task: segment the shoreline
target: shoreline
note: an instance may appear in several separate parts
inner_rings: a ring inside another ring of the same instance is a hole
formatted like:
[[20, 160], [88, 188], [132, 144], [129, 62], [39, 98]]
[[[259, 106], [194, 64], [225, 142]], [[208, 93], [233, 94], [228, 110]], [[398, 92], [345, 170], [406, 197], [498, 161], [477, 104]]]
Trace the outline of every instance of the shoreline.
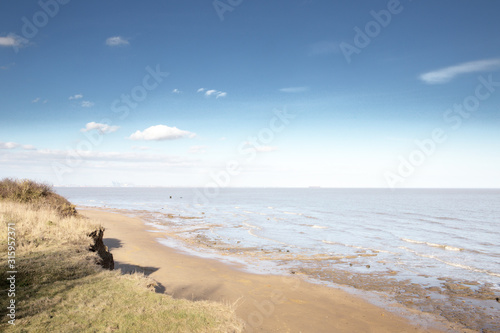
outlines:
[[342, 332], [362, 331], [381, 332], [438, 332], [459, 330], [473, 332], [457, 324], [446, 322], [432, 315], [406, 308], [401, 305], [391, 305], [392, 311], [373, 304], [367, 300], [365, 295], [354, 295], [343, 290], [309, 282], [298, 274], [289, 276], [266, 274], [255, 274], [244, 271], [242, 266], [230, 265], [215, 259], [202, 258], [181, 252], [158, 242], [158, 237], [163, 231], [150, 232], [151, 226], [146, 224], [144, 220], [111, 210], [82, 207], [81, 213], [100, 222], [106, 229], [104, 242], [109, 247], [115, 258], [116, 268], [125, 271], [140, 270], [160, 283], [160, 287], [157, 291], [169, 294], [176, 298], [184, 298], [194, 300], [209, 300], [237, 305], [236, 313], [246, 324], [246, 332], [329, 332], [333, 331]]

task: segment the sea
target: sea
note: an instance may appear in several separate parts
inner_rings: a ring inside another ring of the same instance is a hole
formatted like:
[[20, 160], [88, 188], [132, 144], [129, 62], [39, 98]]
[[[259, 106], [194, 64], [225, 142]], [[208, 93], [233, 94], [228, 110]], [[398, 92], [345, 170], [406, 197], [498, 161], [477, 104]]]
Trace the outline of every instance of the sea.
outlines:
[[317, 188], [222, 188], [209, 192], [205, 189], [183, 188], [98, 188], [82, 187], [74, 188], [60, 187], [55, 190], [75, 204], [84, 207], [95, 207], [120, 210], [144, 218], [146, 223], [166, 232], [168, 236], [159, 237], [157, 241], [193, 254], [242, 262], [255, 271], [281, 273], [307, 266], [313, 272], [315, 267], [340, 269], [351, 273], [387, 275], [393, 279], [406, 280], [429, 286], [438, 285], [447, 279], [472, 282], [500, 291], [500, 189], [339, 189]]

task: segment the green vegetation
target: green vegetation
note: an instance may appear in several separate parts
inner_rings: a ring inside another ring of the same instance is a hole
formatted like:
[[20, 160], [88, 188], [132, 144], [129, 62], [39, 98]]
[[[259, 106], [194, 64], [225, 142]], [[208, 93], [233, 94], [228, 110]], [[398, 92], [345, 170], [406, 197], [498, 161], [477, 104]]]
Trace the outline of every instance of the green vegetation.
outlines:
[[[61, 205], [69, 204], [64, 198], [58, 199], [48, 186], [28, 181], [3, 180], [0, 186], [0, 259], [5, 269], [8, 255], [8, 224], [15, 229], [15, 297], [6, 297], [10, 286], [4, 274], [0, 283], [2, 294], [0, 301], [1, 312], [0, 331], [11, 332], [216, 332], [241, 332], [242, 326], [235, 316], [232, 307], [217, 303], [176, 300], [167, 295], [154, 293], [157, 282], [141, 274], [122, 274], [116, 271], [105, 270], [95, 264], [97, 257], [96, 253], [88, 251], [90, 240], [87, 234], [98, 227], [96, 223], [75, 214], [61, 214]], [[9, 318], [4, 314], [10, 300], [15, 298], [16, 314], [15, 326], [8, 324]]]
[[53, 192], [52, 187], [49, 185], [28, 180], [16, 180], [5, 178], [0, 183], [0, 200], [5, 200], [29, 204], [32, 208], [37, 209], [43, 207], [48, 207], [57, 210], [61, 216], [73, 216], [77, 214], [76, 207], [63, 197]]

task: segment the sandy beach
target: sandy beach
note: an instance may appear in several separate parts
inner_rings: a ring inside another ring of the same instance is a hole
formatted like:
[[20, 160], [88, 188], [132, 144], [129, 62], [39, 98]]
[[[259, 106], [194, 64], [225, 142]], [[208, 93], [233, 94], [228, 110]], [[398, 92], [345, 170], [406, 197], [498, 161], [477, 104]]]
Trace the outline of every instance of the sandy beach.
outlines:
[[238, 269], [238, 267], [214, 260], [196, 257], [182, 253], [157, 242], [159, 233], [148, 232], [152, 227], [146, 227], [141, 219], [102, 210], [81, 210], [82, 214], [99, 222], [106, 228], [104, 241], [115, 257], [115, 268], [127, 271], [141, 270], [161, 284], [157, 291], [166, 293], [176, 298], [183, 298], [193, 300], [209, 300], [235, 305], [237, 314], [246, 323], [246, 332], [430, 332], [457, 331], [458, 327], [436, 322], [427, 315], [414, 314], [413, 321], [374, 305], [359, 297], [342, 290], [313, 284], [305, 281], [296, 275], [284, 276], [251, 274]]

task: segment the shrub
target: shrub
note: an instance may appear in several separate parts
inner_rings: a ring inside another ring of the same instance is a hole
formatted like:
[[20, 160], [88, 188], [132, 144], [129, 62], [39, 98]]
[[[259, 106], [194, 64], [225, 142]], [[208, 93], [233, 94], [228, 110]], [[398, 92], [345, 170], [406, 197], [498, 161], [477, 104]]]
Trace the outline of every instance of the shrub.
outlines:
[[6, 178], [0, 181], [0, 200], [12, 201], [22, 203], [29, 204], [33, 209], [48, 208], [55, 209], [62, 216], [76, 216], [77, 214], [76, 207], [67, 200], [54, 192], [52, 186], [26, 179], [17, 180], [15, 179]]

